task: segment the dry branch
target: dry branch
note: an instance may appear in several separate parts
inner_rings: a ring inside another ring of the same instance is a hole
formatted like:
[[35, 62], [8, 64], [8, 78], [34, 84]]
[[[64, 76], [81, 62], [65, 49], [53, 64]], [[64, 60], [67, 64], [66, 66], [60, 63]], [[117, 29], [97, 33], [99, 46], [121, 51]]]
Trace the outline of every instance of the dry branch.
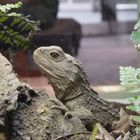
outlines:
[[18, 95], [17, 87], [21, 84], [16, 76], [15, 72], [14, 74], [12, 68], [12, 67], [8, 60], [1, 54], [0, 55], [0, 136], [2, 140], [8, 139], [9, 137], [9, 133], [10, 127], [9, 127], [11, 123], [11, 115], [12, 111], [16, 109], [17, 105], [17, 101]]

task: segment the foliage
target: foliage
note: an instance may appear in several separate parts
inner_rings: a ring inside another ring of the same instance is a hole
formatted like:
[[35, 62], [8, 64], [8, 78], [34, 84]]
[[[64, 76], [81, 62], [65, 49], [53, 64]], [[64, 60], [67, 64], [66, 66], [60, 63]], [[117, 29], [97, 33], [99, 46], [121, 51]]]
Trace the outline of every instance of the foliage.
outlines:
[[132, 31], [131, 38], [132, 42], [136, 45], [140, 44], [140, 20], [138, 20], [134, 27], [134, 31]]
[[137, 69], [130, 66], [126, 67], [120, 67], [120, 77], [121, 85], [122, 85], [128, 88], [139, 87], [140, 85], [140, 68], [137, 68]]
[[[133, 91], [134, 92], [140, 92], [140, 68], [135, 69], [135, 68], [128, 66], [130, 67], [120, 67], [120, 77], [121, 85], [122, 85], [128, 89]], [[128, 97], [128, 101], [132, 104], [128, 106], [127, 105], [127, 109], [137, 112], [139, 115], [140, 113], [140, 96], [134, 96], [129, 98]], [[133, 120], [138, 123], [140, 123], [140, 116], [133, 116], [132, 119]], [[136, 132], [140, 133], [138, 132], [140, 132], [140, 127], [136, 127]]]
[[[130, 66], [126, 67], [120, 67], [120, 77], [121, 85], [122, 85], [126, 88], [133, 91], [134, 92], [140, 92], [140, 68], [134, 68]], [[140, 50], [140, 20], [139, 20], [134, 27], [134, 30], [131, 35], [131, 39], [139, 54]], [[130, 101], [131, 105], [127, 106], [128, 109], [136, 112], [139, 114], [140, 114], [140, 96], [134, 97], [136, 96], [129, 98], [128, 100]], [[140, 116], [133, 116], [132, 119], [133, 120], [137, 122], [138, 123], [140, 123]], [[140, 126], [136, 127], [136, 132], [140, 133], [140, 127], [138, 127]]]
[[[131, 105], [127, 106], [127, 109], [137, 112], [139, 115], [140, 113], [140, 96], [136, 97], [132, 97], [127, 99], [130, 101]], [[133, 115], [131, 119], [137, 123], [138, 124], [140, 124], [140, 116], [138, 116], [134, 115], [134, 117]], [[135, 129], [137, 133], [140, 133], [140, 126], [137, 126]]]
[[99, 124], [97, 122], [92, 132], [92, 134], [90, 138], [90, 140], [96, 140], [96, 138], [98, 131], [98, 126]]
[[2, 5], [0, 3], [0, 11], [4, 12], [4, 13], [9, 11], [14, 8], [16, 9], [21, 7], [23, 5], [21, 4], [23, 3], [19, 2], [14, 4], [10, 4]]
[[18, 13], [12, 11], [19, 8], [22, 6], [22, 3], [20, 2], [17, 3], [13, 4], [0, 5], [0, 40], [2, 43], [2, 44], [24, 48], [28, 48], [31, 47], [32, 44], [31, 44], [30, 40], [29, 40], [33, 32], [35, 32], [37, 28], [37, 23], [31, 20], [29, 20], [29, 16], [23, 16], [25, 15]]

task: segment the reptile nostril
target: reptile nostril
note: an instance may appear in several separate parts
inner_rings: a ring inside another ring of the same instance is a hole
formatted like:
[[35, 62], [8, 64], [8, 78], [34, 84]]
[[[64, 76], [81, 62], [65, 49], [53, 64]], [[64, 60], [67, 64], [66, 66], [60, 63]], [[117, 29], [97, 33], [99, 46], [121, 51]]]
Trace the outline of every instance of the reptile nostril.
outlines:
[[43, 50], [42, 49], [39, 50], [42, 54]]

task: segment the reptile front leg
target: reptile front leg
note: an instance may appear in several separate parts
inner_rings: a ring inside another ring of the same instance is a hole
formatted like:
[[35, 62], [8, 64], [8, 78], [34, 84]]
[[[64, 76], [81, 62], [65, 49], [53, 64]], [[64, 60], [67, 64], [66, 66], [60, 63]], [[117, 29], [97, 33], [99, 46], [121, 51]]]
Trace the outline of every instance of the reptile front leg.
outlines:
[[80, 106], [79, 108], [77, 107], [75, 111], [71, 111], [71, 109], [67, 108], [63, 103], [56, 98], [50, 98], [49, 101], [53, 102], [55, 105], [52, 106], [51, 109], [57, 109], [61, 111], [61, 112], [65, 114], [65, 118], [69, 118], [76, 117], [80, 119], [83, 123], [83, 124], [88, 125], [88, 126], [93, 124], [93, 115], [91, 111], [85, 108]]
[[81, 108], [74, 111], [68, 111], [65, 113], [65, 117], [68, 118], [75, 117], [79, 118], [86, 127], [88, 130], [92, 130], [93, 129], [93, 125], [95, 125], [95, 118], [93, 118], [93, 115], [91, 111], [83, 107], [81, 107]]
[[56, 109], [60, 110], [64, 115], [65, 113], [70, 111], [63, 103], [56, 98], [50, 98], [49, 101], [54, 103], [55, 105], [52, 106], [51, 109]]

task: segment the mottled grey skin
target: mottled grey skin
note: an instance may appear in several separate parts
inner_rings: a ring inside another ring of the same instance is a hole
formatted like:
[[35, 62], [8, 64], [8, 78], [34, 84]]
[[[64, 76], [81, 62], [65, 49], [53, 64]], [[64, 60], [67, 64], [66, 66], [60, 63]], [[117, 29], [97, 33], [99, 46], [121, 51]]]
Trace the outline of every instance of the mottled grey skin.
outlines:
[[51, 108], [54, 104], [53, 102], [49, 101], [49, 97], [47, 93], [43, 92], [36, 92], [25, 87], [19, 87], [20, 93], [19, 103], [18, 108], [14, 113], [13, 118], [13, 123], [11, 139], [9, 140], [57, 140], [60, 138], [65, 138], [62, 140], [67, 140], [67, 137], [69, 137], [69, 140], [74, 140], [74, 135], [78, 136], [76, 140], [80, 140], [81, 136], [83, 140], [89, 140], [90, 133], [88, 132], [87, 131], [85, 127], [82, 123], [80, 119], [76, 117], [66, 118], [65, 118], [63, 113], [58, 109], [51, 109]]
[[[53, 88], [57, 99], [61, 101], [68, 109], [66, 111], [66, 117], [75, 116], [76, 116], [81, 119], [86, 126], [91, 126], [98, 122], [105, 126], [109, 124], [112, 124], [113, 121], [118, 119], [119, 113], [113, 108], [111, 104], [104, 100], [100, 98], [96, 92], [92, 90], [90, 86], [83, 68], [79, 62], [74, 58], [68, 54], [64, 53], [62, 49], [60, 47], [56, 46], [53, 46], [49, 47], [41, 47], [36, 50], [35, 51], [33, 55], [34, 60], [35, 62], [41, 69], [47, 77], [49, 81], [49, 82]], [[54, 102], [58, 104], [59, 106], [59, 101], [54, 100]]]

